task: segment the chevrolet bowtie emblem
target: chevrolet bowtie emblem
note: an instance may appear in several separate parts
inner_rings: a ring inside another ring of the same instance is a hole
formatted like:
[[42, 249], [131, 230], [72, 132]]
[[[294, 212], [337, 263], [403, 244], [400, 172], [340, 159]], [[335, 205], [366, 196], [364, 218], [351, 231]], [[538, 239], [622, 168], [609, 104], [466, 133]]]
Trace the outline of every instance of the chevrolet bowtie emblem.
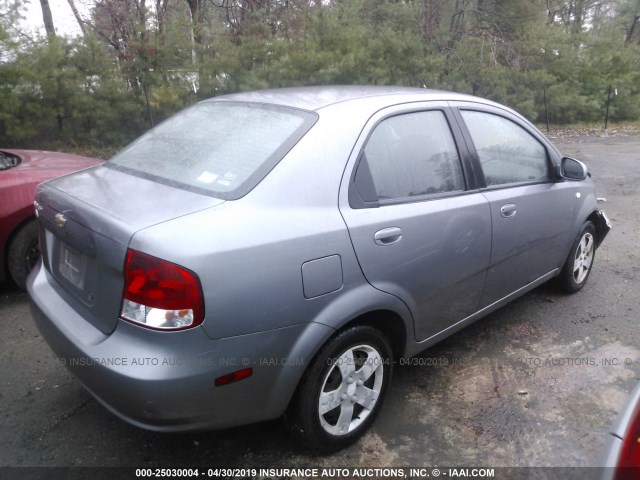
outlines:
[[57, 213], [54, 217], [54, 220], [56, 224], [59, 228], [64, 228], [65, 224], [67, 220], [65, 216], [61, 213]]

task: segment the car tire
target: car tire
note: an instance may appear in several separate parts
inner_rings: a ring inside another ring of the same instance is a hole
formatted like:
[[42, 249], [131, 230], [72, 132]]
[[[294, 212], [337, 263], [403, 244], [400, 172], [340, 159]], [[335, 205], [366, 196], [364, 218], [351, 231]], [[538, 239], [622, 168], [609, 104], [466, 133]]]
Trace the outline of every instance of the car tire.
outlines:
[[594, 225], [591, 221], [587, 221], [582, 227], [572, 247], [561, 272], [557, 279], [556, 284], [559, 289], [567, 293], [574, 293], [582, 289], [586, 283], [592, 268], [595, 256], [596, 247], [595, 246], [596, 234]]
[[287, 415], [288, 424], [307, 446], [315, 451], [327, 453], [341, 449], [354, 442], [364, 434], [373, 422], [381, 407], [392, 376], [393, 366], [393, 354], [389, 343], [383, 334], [375, 328], [363, 324], [345, 329], [329, 340], [321, 349], [312, 362], [299, 385]]
[[14, 283], [21, 289], [25, 290], [28, 273], [32, 270], [40, 256], [38, 240], [38, 230], [36, 220], [29, 220], [20, 227], [14, 234], [10, 241], [7, 253], [7, 262], [9, 274]]

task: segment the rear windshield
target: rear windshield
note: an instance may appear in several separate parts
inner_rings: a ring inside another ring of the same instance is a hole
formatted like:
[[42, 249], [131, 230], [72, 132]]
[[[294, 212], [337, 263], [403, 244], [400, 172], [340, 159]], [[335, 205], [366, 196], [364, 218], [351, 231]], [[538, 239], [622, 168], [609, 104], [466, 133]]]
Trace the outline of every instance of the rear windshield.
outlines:
[[220, 101], [200, 103], [177, 114], [143, 135], [111, 159], [105, 166], [174, 186], [225, 199], [236, 199], [242, 197], [260, 182], [266, 175], [315, 123], [317, 116], [311, 112], [291, 108], [261, 104]]

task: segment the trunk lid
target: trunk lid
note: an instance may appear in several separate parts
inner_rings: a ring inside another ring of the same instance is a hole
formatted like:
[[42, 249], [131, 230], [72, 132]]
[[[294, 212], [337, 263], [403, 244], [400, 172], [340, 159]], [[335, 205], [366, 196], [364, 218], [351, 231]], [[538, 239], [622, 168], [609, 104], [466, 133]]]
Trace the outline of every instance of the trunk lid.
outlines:
[[124, 282], [123, 270], [127, 248], [132, 237], [139, 230], [182, 216], [220, 204], [223, 200], [173, 187], [104, 167], [98, 167], [40, 184], [36, 194], [43, 262], [55, 286], [72, 307], [103, 333], [108, 334], [115, 330], [120, 312]]

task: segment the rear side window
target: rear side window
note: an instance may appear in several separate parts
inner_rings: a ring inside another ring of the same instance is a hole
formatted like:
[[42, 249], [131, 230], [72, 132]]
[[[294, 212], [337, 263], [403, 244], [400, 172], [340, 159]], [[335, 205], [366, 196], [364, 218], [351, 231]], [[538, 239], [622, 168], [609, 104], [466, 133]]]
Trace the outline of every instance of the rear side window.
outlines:
[[366, 144], [362, 161], [367, 162], [378, 200], [408, 198], [418, 196], [464, 190], [465, 184], [460, 161], [451, 132], [443, 112], [439, 111], [429, 111], [398, 115], [384, 120], [373, 131]]
[[490, 186], [543, 180], [548, 178], [547, 152], [543, 145], [522, 127], [503, 117], [485, 112], [469, 111], [462, 110], [461, 114], [472, 138], [481, 164], [487, 185]]
[[262, 104], [217, 101], [200, 103], [175, 115], [143, 135], [107, 162], [107, 166], [163, 183], [225, 199], [236, 199], [246, 194], [268, 173], [314, 124], [317, 117], [314, 113], [296, 109]]

